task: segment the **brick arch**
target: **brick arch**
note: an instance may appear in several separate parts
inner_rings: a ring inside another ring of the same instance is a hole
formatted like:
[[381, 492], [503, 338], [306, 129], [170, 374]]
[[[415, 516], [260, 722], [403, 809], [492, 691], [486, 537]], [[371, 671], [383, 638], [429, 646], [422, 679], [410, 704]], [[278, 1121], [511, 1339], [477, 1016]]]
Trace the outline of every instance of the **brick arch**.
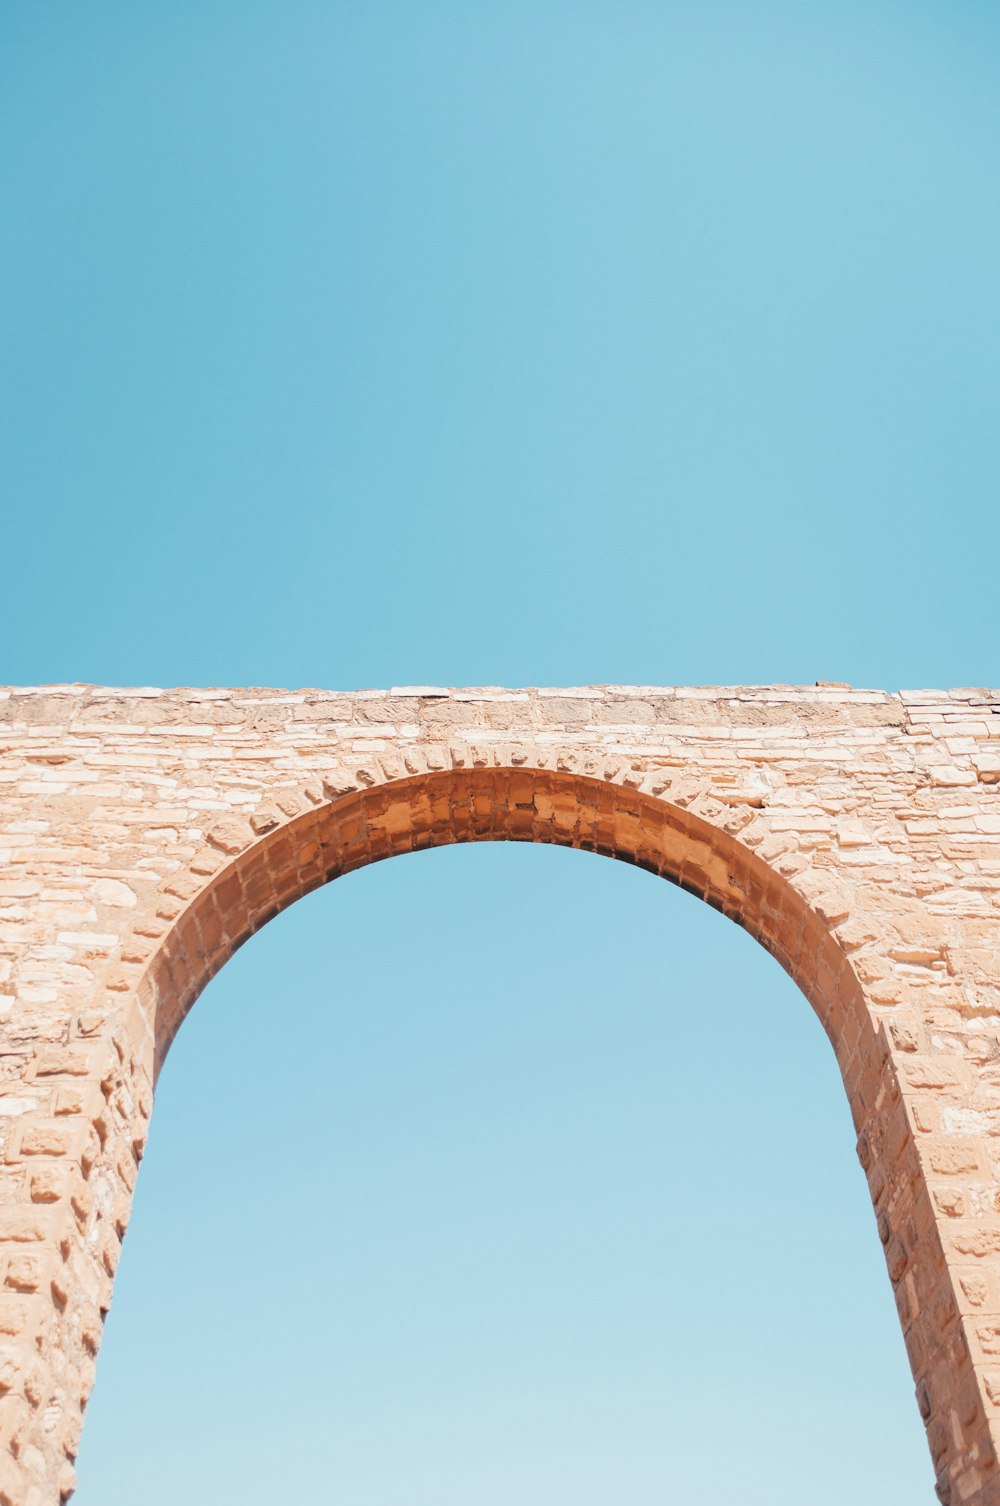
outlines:
[[698, 897], [746, 929], [783, 965], [816, 1011], [840, 1061], [856, 1125], [864, 1120], [864, 1074], [879, 1058], [876, 1026], [865, 1008], [862, 990], [831, 924], [792, 883], [729, 832], [668, 798], [664, 778], [644, 782], [625, 764], [598, 765], [566, 754], [553, 758], [531, 750], [518, 750], [510, 762], [484, 763], [453, 749], [447, 769], [411, 757], [408, 770], [340, 769], [283, 803], [290, 815], [271, 805], [243, 822], [227, 820], [209, 829], [205, 844], [182, 875], [175, 874], [160, 888], [158, 903], [172, 910], [179, 894], [194, 890], [153, 950], [134, 994], [157, 1077], [176, 1033], [203, 988], [240, 945], [296, 899], [349, 871], [402, 853], [461, 842], [518, 841], [569, 846], [640, 866]]
[[243, 819], [215, 824], [184, 874], [171, 876], [160, 892], [167, 901], [194, 887], [196, 892], [170, 921], [135, 990], [132, 1032], [155, 1080], [176, 1034], [202, 989], [240, 945], [295, 900], [347, 872], [402, 853], [466, 841], [510, 840], [571, 846], [641, 866], [685, 889], [746, 929], [782, 964], [816, 1012], [835, 1050], [858, 1135], [858, 1152], [876, 1200], [878, 1229], [901, 1314], [920, 1404], [936, 1459], [969, 1467], [941, 1426], [958, 1379], [964, 1414], [975, 1426], [978, 1397], [969, 1366], [957, 1350], [942, 1367], [939, 1328], [953, 1318], [955, 1306], [907, 1111], [883, 1026], [873, 1018], [848, 953], [836, 934], [850, 916], [831, 917], [724, 825], [714, 825], [689, 807], [704, 803], [682, 777], [673, 781], [685, 805], [667, 799], [671, 781], [642, 779], [629, 766], [519, 751], [515, 760], [476, 761], [455, 750], [444, 768], [410, 757], [407, 768], [337, 769], [321, 781]]
[[[373, 782], [341, 770], [325, 780], [320, 801], [317, 788], [285, 803], [307, 807], [280, 822], [270, 807], [243, 824], [229, 820], [212, 828], [188, 872], [188, 882], [201, 882], [200, 890], [173, 921], [152, 959], [135, 998], [155, 1044], [155, 1075], [202, 989], [246, 940], [299, 898], [351, 871], [402, 854], [463, 842], [514, 841], [568, 846], [636, 865], [683, 888], [747, 930], [791, 975], [818, 1015], [840, 1059], [856, 1124], [866, 1120], [865, 1090], [884, 1080], [889, 1058], [868, 1015], [857, 979], [831, 928], [789, 882], [731, 834], [642, 787], [629, 768], [613, 765], [600, 776], [569, 771], [573, 759], [559, 759], [564, 767], [539, 766], [526, 754], [519, 763], [424, 769]], [[176, 875], [160, 892], [164, 897], [179, 888]]]
[[0, 1204], [0, 1506], [53, 1506], [73, 1493], [74, 1459], [151, 1109], [156, 1071], [197, 992], [243, 939], [301, 894], [360, 864], [444, 841], [502, 839], [563, 842], [643, 865], [691, 890], [749, 929], [790, 971], [825, 1025], [841, 1066], [944, 1506], [1000, 1506], [1000, 1122], [997, 916], [1000, 912], [999, 695], [977, 690], [888, 694], [839, 687], [498, 689], [335, 692], [113, 690], [79, 686], [0, 692], [0, 834], [6, 844], [0, 953], [0, 1022], [6, 1077], [0, 1126], [4, 1203]]

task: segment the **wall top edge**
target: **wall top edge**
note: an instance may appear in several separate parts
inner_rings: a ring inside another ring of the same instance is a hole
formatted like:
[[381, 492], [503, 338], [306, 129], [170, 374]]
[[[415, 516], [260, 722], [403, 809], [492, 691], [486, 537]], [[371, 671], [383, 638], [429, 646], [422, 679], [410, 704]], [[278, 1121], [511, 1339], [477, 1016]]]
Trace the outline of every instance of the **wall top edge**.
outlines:
[[565, 687], [531, 687], [411, 685], [343, 690], [310, 687], [290, 690], [273, 687], [114, 686], [75, 682], [24, 686], [16, 685], [0, 686], [0, 700], [42, 697], [79, 700], [141, 700], [164, 699], [194, 703], [217, 701], [288, 703], [388, 699], [476, 701], [550, 699], [656, 699], [797, 701], [881, 704], [894, 702], [930, 708], [940, 703], [1000, 703], [1000, 689], [976, 687], [887, 691], [821, 681], [811, 685], [660, 685], [596, 684]]

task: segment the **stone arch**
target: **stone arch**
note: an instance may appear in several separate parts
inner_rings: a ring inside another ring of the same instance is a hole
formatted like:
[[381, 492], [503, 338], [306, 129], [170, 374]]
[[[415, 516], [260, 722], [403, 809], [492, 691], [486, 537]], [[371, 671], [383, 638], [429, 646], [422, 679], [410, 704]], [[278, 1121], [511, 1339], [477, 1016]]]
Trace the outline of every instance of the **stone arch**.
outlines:
[[176, 1033], [203, 988], [239, 946], [294, 900], [351, 870], [405, 852], [465, 841], [523, 841], [576, 847], [643, 867], [697, 896], [748, 931], [782, 964], [816, 1012], [837, 1054], [856, 1126], [865, 1122], [865, 1086], [886, 1056], [849, 959], [827, 917], [790, 881], [729, 831], [665, 796], [664, 779], [642, 780], [627, 766], [519, 749], [504, 763], [452, 750], [447, 764], [418, 754], [407, 758], [405, 767], [342, 769], [239, 822], [230, 818], [213, 826], [191, 864], [159, 887], [156, 927], [145, 916], [134, 927], [131, 955], [146, 964], [132, 995], [133, 1035], [141, 1032], [154, 1082]]
[[[565, 843], [641, 865], [685, 887], [747, 928], [785, 966], [822, 1020], [842, 1069], [944, 1506], [1000, 1506], [996, 1440], [1000, 1384], [1000, 1198], [995, 1189], [991, 1002], [995, 999], [995, 918], [987, 874], [997, 859], [992, 763], [974, 740], [990, 733], [964, 711], [872, 699], [876, 693], [777, 690], [680, 693], [651, 705], [616, 691], [316, 694], [322, 730], [312, 733], [310, 693], [252, 695], [230, 714], [202, 708], [233, 692], [153, 692], [141, 716], [114, 702], [106, 723], [85, 706], [62, 743], [35, 728], [29, 716], [12, 745], [27, 750], [11, 810], [13, 838], [34, 843], [24, 869], [40, 894], [69, 895], [88, 930], [60, 933], [61, 920], [25, 917], [20, 959], [26, 1034], [13, 1037], [26, 1113], [4, 1149], [18, 1201], [0, 1212], [4, 1281], [0, 1319], [0, 1506], [51, 1506], [72, 1494], [76, 1448], [152, 1103], [156, 1072], [197, 993], [241, 942], [299, 896], [352, 868], [402, 852], [453, 841], [506, 839]], [[77, 822], [111, 848], [117, 878], [78, 848]], [[170, 788], [176, 831], [158, 824], [160, 785]], [[474, 722], [470, 743], [431, 740]], [[975, 746], [967, 761], [956, 728]], [[955, 811], [955, 787], [970, 804]]]
[[168, 900], [182, 884], [199, 884], [198, 891], [172, 920], [149, 963], [136, 995], [147, 1043], [153, 1038], [157, 1076], [179, 1031], [203, 989], [240, 946], [301, 897], [361, 867], [399, 855], [462, 842], [510, 841], [564, 845], [641, 867], [702, 900], [749, 932], [789, 973], [819, 1017], [836, 1052], [851, 1069], [849, 1092], [856, 1121], [865, 1113], [860, 1088], [866, 1071], [881, 1076], [888, 1063], [849, 961], [830, 927], [790, 882], [729, 833], [644, 788], [625, 765], [579, 774], [568, 757], [541, 766], [526, 755], [522, 762], [420, 768], [370, 782], [342, 769], [284, 803], [303, 807], [281, 820], [269, 806], [242, 823], [230, 820], [214, 825], [190, 867], [161, 886], [160, 895]]

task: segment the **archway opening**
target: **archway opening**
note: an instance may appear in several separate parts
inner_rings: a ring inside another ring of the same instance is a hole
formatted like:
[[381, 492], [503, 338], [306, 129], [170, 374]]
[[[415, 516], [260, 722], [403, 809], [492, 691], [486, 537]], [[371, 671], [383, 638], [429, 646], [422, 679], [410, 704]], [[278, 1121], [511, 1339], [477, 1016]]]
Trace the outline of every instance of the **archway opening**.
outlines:
[[[153, 1288], [164, 1294], [159, 1368], [177, 1340], [186, 1371], [197, 1331], [209, 1336], [194, 1373], [210, 1382], [192, 1414], [212, 1418], [228, 1395], [219, 1450], [186, 1476], [188, 1499], [214, 1499], [224, 1486], [246, 1500], [261, 1483], [306, 1491], [325, 1467], [324, 1486], [365, 1504], [400, 1499], [400, 1460], [418, 1500], [607, 1498], [612, 1485], [639, 1498], [734, 1499], [718, 1474], [722, 1454], [741, 1468], [740, 1500], [769, 1502], [843, 1497], [842, 1464], [859, 1501], [859, 1474], [876, 1501], [911, 1500], [927, 1479], [927, 1460], [843, 1096], [829, 1049], [795, 990], [758, 948], [707, 910], [632, 871], [569, 854], [492, 846], [376, 865], [292, 908], [221, 975], [175, 1048], [201, 1066], [200, 1088], [171, 1090], [173, 1062], [165, 1075], [154, 1129], [153, 1158], [189, 1140], [180, 1177], [195, 1218], [181, 1230], [158, 1221], [155, 1254], [136, 1250], [155, 1198], [156, 1161], [144, 1168], [137, 1218], [120, 1277], [154, 1259]], [[292, 954], [301, 957], [307, 929], [316, 937], [326, 1002], [303, 1039], [297, 1003], [285, 1004]], [[806, 1114], [824, 1082], [838, 1166], [853, 1189], [861, 1258], [841, 1243], [847, 1227], [832, 1200], [827, 1132], [810, 1133]], [[859, 1442], [872, 1333], [880, 1324], [895, 1359], [895, 1382], [879, 1385], [878, 1451]], [[275, 1447], [233, 1454], [234, 1418], [249, 1416]], [[677, 975], [678, 958], [717, 960], [727, 950], [733, 963], [708, 990], [708, 974]], [[913, 1479], [885, 1438], [896, 1400], [900, 1428], [913, 1438]], [[97, 1450], [103, 1370], [81, 1460], [80, 1500], [88, 1506], [88, 1447]], [[219, 1350], [239, 1356], [246, 1393], [217, 1385]], [[351, 1433], [352, 1402], [389, 1395], [386, 1413]], [[396, 1168], [381, 1162], [384, 1197], [373, 1212], [370, 1161], [373, 1137]], [[342, 1102], [368, 1080], [353, 1140], [345, 1140]], [[127, 1320], [128, 1285], [119, 1295], [101, 1367]], [[281, 1346], [288, 1334], [312, 1335], [308, 1365]], [[815, 1200], [831, 1214], [824, 1233], [808, 1233], [807, 1207]], [[208, 1249], [221, 1260], [221, 1284], [204, 1291]], [[494, 1222], [470, 1202], [470, 1188], [491, 1194]], [[413, 1234], [416, 1211], [430, 1201], [424, 1245]], [[236, 1134], [215, 1099], [228, 1082]], [[265, 994], [248, 1010], [237, 1003], [257, 979]], [[228, 1170], [242, 1160], [252, 1178], [230, 1188]], [[810, 1041], [805, 1060], [786, 1050], [794, 1035]], [[768, 1271], [781, 1301], [767, 1305]], [[784, 1342], [805, 1326], [797, 1353]]]

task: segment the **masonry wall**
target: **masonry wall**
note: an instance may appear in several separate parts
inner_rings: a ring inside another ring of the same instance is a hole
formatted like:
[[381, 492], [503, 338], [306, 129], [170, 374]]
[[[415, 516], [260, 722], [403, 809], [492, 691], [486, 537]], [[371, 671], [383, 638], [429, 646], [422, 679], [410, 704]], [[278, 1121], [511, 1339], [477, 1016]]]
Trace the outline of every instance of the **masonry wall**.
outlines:
[[782, 961], [824, 1023], [842, 1071], [897, 1303], [943, 1503], [1000, 1504], [1000, 929], [1000, 693], [975, 690], [889, 694], [831, 686], [746, 688], [587, 687], [573, 690], [405, 689], [381, 692], [114, 689], [65, 685], [0, 692], [0, 1506], [48, 1506], [72, 1494], [76, 1448], [161, 1062], [188, 1008], [237, 944], [295, 898], [349, 868], [419, 847], [459, 840], [553, 840], [642, 864], [693, 891], [745, 926]]

